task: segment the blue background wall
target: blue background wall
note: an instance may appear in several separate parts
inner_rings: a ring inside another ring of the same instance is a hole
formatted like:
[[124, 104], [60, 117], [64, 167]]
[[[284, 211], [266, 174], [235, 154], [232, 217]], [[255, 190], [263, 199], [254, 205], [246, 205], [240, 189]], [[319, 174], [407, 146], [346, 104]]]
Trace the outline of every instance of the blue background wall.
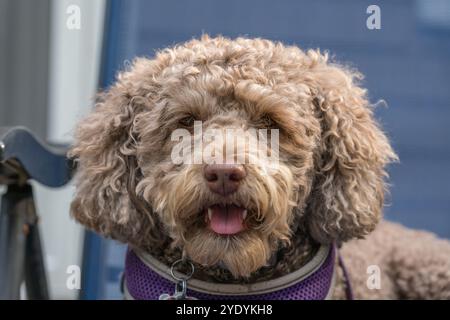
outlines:
[[[402, 162], [390, 167], [392, 188], [390, 202], [385, 211], [386, 217], [412, 227], [430, 230], [450, 239], [450, 0], [424, 0], [370, 1], [353, 0], [327, 1], [323, 0], [307, 1], [232, 0], [222, 1], [200, 0], [181, 1], [171, 0], [148, 1], [140, 0], [129, 1], [111, 0], [109, 10], [101, 86], [107, 86], [114, 78], [115, 73], [136, 55], [153, 56], [155, 50], [206, 33], [213, 35], [262, 37], [297, 45], [303, 48], [319, 48], [329, 50], [337, 60], [357, 68], [366, 76], [364, 84], [369, 90], [371, 101], [386, 100], [388, 107], [378, 107], [376, 114], [389, 136]], [[84, 244], [86, 248], [84, 298], [120, 298], [118, 282], [123, 262], [124, 246], [101, 239], [89, 233]], [[381, 7], [381, 30], [368, 30], [366, 26], [367, 8], [372, 3]]]

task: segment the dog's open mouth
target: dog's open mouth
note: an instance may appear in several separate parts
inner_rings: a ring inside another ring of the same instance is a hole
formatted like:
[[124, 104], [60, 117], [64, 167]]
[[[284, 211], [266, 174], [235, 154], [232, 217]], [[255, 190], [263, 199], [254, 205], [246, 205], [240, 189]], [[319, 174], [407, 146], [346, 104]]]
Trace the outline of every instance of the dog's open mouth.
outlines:
[[245, 230], [245, 220], [247, 216], [247, 211], [245, 208], [234, 205], [214, 205], [205, 209], [205, 219], [210, 229], [216, 233], [222, 235], [233, 235]]

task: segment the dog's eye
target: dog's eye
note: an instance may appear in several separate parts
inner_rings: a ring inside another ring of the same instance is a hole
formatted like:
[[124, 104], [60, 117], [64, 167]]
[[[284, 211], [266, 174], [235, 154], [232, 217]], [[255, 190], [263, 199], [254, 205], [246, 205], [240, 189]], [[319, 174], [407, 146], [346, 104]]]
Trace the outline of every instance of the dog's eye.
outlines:
[[183, 118], [178, 121], [181, 126], [190, 127], [194, 125], [194, 121], [196, 120], [194, 116], [190, 115]]
[[264, 128], [271, 129], [269, 128], [274, 128], [276, 124], [274, 120], [269, 116], [271, 115], [264, 115], [261, 119], [261, 124]]

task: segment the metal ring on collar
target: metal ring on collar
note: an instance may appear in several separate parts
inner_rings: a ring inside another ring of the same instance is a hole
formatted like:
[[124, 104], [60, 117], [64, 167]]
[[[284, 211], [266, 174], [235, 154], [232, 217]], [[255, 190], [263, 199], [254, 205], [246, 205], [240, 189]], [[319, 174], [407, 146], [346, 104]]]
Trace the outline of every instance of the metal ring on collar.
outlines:
[[[173, 263], [170, 269], [171, 276], [176, 280], [179, 281], [185, 281], [189, 280], [192, 276], [194, 272], [194, 267], [193, 263], [184, 259], [179, 259]], [[188, 263], [191, 269], [191, 270], [188, 274], [183, 277], [179, 277], [175, 275], [175, 267], [180, 264], [182, 263], [186, 263], [186, 262]]]

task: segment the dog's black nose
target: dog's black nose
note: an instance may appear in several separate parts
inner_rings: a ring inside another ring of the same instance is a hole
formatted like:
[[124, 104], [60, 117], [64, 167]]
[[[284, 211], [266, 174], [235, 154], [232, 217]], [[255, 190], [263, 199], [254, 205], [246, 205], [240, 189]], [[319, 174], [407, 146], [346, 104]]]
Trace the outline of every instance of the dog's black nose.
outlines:
[[226, 164], [214, 164], [210, 165], [206, 165], [204, 168], [204, 175], [207, 184], [211, 191], [219, 194], [225, 196], [234, 193], [238, 188], [241, 180], [245, 179], [246, 173], [245, 169], [242, 165]]

